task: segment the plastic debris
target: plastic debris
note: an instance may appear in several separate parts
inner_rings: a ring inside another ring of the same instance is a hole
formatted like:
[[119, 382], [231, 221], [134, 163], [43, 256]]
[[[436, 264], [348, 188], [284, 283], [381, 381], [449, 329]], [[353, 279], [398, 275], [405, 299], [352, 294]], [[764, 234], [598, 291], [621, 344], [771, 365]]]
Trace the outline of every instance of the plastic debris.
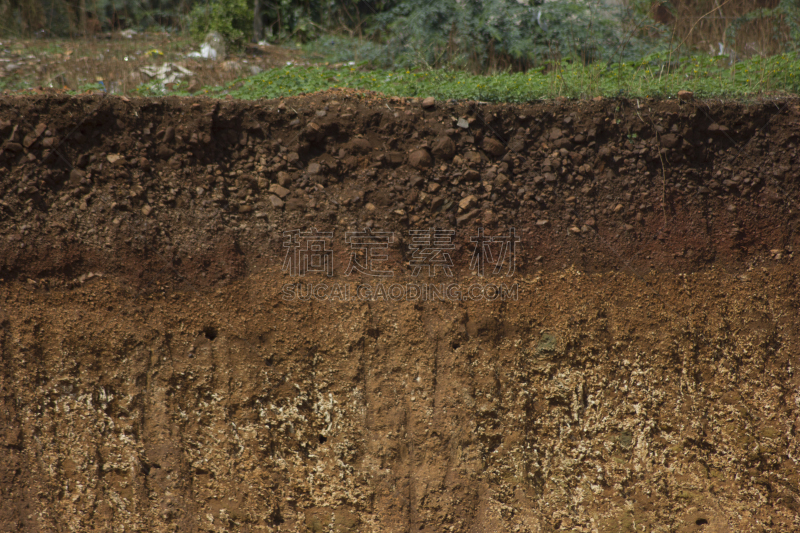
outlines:
[[174, 63], [165, 63], [160, 66], [149, 66], [141, 67], [140, 71], [150, 77], [161, 81], [165, 84], [169, 83], [173, 83], [186, 76], [193, 76], [194, 74], [191, 70]]

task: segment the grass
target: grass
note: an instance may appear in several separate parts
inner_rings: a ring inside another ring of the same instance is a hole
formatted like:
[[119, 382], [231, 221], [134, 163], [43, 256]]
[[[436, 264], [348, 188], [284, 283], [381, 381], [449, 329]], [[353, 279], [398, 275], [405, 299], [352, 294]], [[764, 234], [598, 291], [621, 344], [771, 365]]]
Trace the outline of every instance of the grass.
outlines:
[[[489, 76], [474, 75], [459, 71], [429, 70], [420, 72], [412, 71], [363, 70], [354, 65], [335, 68], [328, 66], [299, 67], [291, 66], [269, 70], [255, 76], [237, 80], [224, 86], [206, 87], [194, 94], [245, 99], [276, 98], [314, 92], [331, 88], [351, 88], [374, 91], [393, 96], [416, 97], [434, 96], [439, 99], [472, 99], [496, 102], [523, 102], [560, 97], [573, 98], [590, 98], [598, 96], [669, 97], [682, 90], [692, 91], [697, 97], [738, 97], [765, 94], [797, 94], [800, 90], [800, 54], [790, 53], [766, 58], [755, 58], [735, 63], [726, 56], [694, 55], [667, 69], [667, 57], [654, 55], [637, 62], [614, 64], [595, 63], [587, 66], [571, 63], [556, 64], [548, 71], [542, 68], [522, 73], [505, 73]], [[136, 90], [141, 96], [160, 96], [165, 92], [158, 84], [147, 84]], [[169, 94], [188, 95], [185, 82]]]

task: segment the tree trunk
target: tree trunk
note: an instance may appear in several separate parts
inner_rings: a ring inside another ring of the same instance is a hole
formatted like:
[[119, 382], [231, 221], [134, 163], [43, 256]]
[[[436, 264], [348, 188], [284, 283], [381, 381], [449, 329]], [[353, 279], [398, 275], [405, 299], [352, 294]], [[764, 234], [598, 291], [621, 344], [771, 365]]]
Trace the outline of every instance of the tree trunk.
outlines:
[[86, 0], [80, 0], [79, 9], [79, 23], [80, 25], [79, 30], [79, 34], [83, 36], [87, 36], [87, 19]]
[[254, 10], [253, 33], [253, 42], [257, 43], [261, 40], [263, 33], [263, 27], [261, 17], [261, 0], [254, 0]]

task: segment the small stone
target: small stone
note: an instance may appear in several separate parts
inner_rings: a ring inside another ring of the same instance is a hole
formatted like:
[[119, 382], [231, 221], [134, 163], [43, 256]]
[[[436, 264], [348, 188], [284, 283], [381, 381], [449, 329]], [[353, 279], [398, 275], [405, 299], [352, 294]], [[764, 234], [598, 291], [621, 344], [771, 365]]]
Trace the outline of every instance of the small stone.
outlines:
[[272, 206], [277, 209], [283, 208], [284, 204], [283, 200], [282, 200], [278, 197], [274, 195], [269, 196], [269, 200]]
[[569, 231], [574, 234], [580, 234], [581, 232], [580, 228], [576, 226], [573, 226], [569, 228]]
[[409, 181], [410, 186], [415, 187], [416, 187], [424, 183], [424, 178], [418, 175], [412, 177]]
[[272, 184], [269, 189], [269, 192], [274, 194], [281, 198], [285, 198], [290, 192], [290, 190], [278, 184]]
[[352, 150], [357, 153], [368, 153], [373, 150], [370, 144], [369, 141], [363, 138], [356, 138], [351, 141], [350, 145]]
[[473, 195], [469, 195], [459, 201], [459, 210], [465, 211], [473, 207], [477, 202], [477, 198]]
[[164, 135], [163, 142], [167, 143], [173, 141], [175, 138], [175, 128], [171, 126], [170, 126], [166, 128]]
[[596, 226], [596, 222], [594, 218], [588, 218], [590, 219], [586, 220], [585, 225], [593, 228], [594, 227]]
[[558, 128], [554, 128], [550, 130], [549, 136], [549, 140], [554, 141], [561, 138], [563, 136], [563, 132], [559, 129]]
[[550, 224], [549, 220], [545, 219], [539, 219], [538, 221], [537, 219], [536, 225], [540, 227], [548, 226]]
[[385, 159], [386, 163], [392, 166], [398, 166], [402, 164], [405, 159], [405, 155], [401, 152], [385, 152]]
[[438, 158], [447, 160], [452, 159], [456, 152], [456, 146], [453, 140], [448, 136], [441, 136], [434, 139], [431, 149], [433, 155]]
[[422, 105], [423, 108], [428, 109], [433, 108], [435, 105], [435, 98], [433, 97], [428, 97], [423, 100]]
[[420, 149], [413, 152], [409, 155], [409, 164], [414, 167], [420, 169], [426, 168], [430, 168], [433, 164], [433, 160], [431, 156], [426, 149]]
[[142, 208], [141, 211], [143, 215], [148, 216], [152, 212], [152, 208], [149, 204], [145, 204]]
[[469, 122], [464, 118], [459, 118], [457, 122], [457, 126], [460, 128], [464, 129], [468, 129], [469, 127]]
[[239, 206], [239, 210], [238, 208], [239, 213], [248, 213], [252, 211], [253, 211], [253, 205], [244, 204]]
[[365, 209], [370, 212], [375, 211], [376, 207], [375, 205], [371, 203], [367, 203], [365, 206]]
[[287, 156], [287, 161], [289, 164], [293, 164], [298, 162], [300, 158], [299, 155], [295, 152], [290, 152]]
[[439, 209], [444, 203], [444, 198], [437, 196], [432, 199], [430, 208], [434, 211]]
[[428, 186], [428, 192], [432, 194], [434, 194], [441, 188], [440, 184], [435, 182], [431, 182]]
[[667, 134], [662, 136], [660, 140], [663, 147], [670, 149], [674, 148], [680, 143], [680, 139], [677, 135], [673, 134]]
[[309, 174], [314, 175], [318, 175], [321, 171], [321, 167], [319, 163], [313, 162], [311, 163], [310, 163], [307, 170]]
[[481, 156], [478, 152], [473, 151], [465, 152], [464, 159], [468, 164], [478, 164], [482, 161]]
[[622, 211], [624, 208], [625, 207], [621, 204], [617, 204], [613, 209], [614, 213], [618, 213]]
[[312, 140], [319, 140], [324, 134], [321, 126], [320, 126], [314, 122], [311, 122], [306, 125], [305, 132], [306, 137]]
[[477, 171], [473, 170], [468, 170], [463, 174], [463, 178], [465, 181], [474, 182], [479, 180], [480, 179], [480, 175]]
[[490, 137], [486, 137], [483, 141], [482, 146], [483, 150], [492, 155], [496, 157], [500, 157], [505, 154], [506, 150], [504, 145], [499, 141], [495, 139]]
[[693, 99], [693, 94], [691, 91], [683, 90], [682, 90], [677, 93], [680, 100], [689, 101]]
[[284, 171], [280, 171], [277, 175], [277, 180], [279, 185], [283, 187], [287, 187], [291, 182], [291, 178], [289, 174], [288, 173]]
[[121, 159], [122, 159], [122, 156], [118, 154], [108, 154], [107, 157], [108, 162], [112, 164], [115, 163]]
[[465, 223], [476, 216], [476, 215], [480, 213], [480, 209], [475, 209], [467, 213], [456, 218], [457, 225], [461, 225]]
[[85, 177], [85, 173], [81, 170], [76, 168], [70, 172], [70, 176], [69, 181], [71, 186], [76, 186], [80, 185], [81, 180]]

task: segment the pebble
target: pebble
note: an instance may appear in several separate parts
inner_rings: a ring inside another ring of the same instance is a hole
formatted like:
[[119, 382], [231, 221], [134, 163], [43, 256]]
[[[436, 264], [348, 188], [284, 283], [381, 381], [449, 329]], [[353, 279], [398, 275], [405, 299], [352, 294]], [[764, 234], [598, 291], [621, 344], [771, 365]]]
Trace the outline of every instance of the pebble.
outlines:
[[458, 205], [460, 210], [465, 211], [473, 207], [477, 202], [477, 198], [473, 195], [469, 195], [459, 201]]
[[281, 198], [285, 198], [291, 191], [288, 189], [278, 184], [272, 184], [269, 189], [269, 192], [274, 194]]
[[420, 149], [416, 150], [409, 155], [409, 164], [413, 167], [420, 169], [426, 168], [430, 168], [433, 164], [433, 160], [431, 156], [426, 149]]
[[486, 137], [483, 141], [482, 146], [483, 150], [492, 155], [496, 157], [500, 157], [504, 155], [506, 151], [505, 146], [499, 141], [491, 137]]
[[456, 218], [456, 224], [461, 225], [473, 218], [481, 211], [479, 209], [475, 209], [467, 213]]
[[433, 108], [435, 105], [435, 98], [433, 97], [428, 97], [423, 100], [422, 105], [423, 108], [428, 109]]
[[440, 136], [435, 139], [431, 147], [431, 151], [434, 156], [438, 158], [447, 160], [452, 159], [456, 152], [456, 146], [453, 140], [449, 136], [443, 135], [445, 136]]

